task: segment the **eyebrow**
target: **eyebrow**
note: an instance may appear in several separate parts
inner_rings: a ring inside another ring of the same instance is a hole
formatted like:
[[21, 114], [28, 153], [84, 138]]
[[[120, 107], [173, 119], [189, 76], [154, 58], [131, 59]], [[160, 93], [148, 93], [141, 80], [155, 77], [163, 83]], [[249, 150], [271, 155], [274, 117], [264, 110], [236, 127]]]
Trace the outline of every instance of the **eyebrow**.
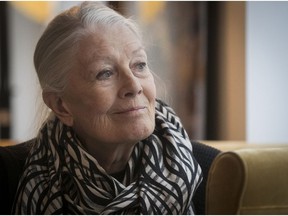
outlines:
[[145, 53], [145, 48], [142, 46], [140, 46], [140, 47], [133, 51], [132, 54], [135, 54], [143, 50]]

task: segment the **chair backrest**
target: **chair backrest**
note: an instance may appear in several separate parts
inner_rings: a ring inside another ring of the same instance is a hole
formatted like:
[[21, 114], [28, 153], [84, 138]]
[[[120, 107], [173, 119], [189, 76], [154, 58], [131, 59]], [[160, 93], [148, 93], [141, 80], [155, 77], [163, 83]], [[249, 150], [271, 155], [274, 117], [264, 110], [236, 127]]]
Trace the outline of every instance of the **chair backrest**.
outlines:
[[[12, 146], [0, 147], [0, 202], [1, 206], [0, 210], [0, 214], [10, 214], [15, 197], [18, 185], [19, 180], [23, 171], [23, 167], [27, 156], [29, 152], [31, 144], [33, 144], [34, 140], [29, 140], [27, 142]], [[203, 180], [195, 193], [193, 200], [194, 205], [196, 214], [205, 214], [205, 198], [206, 184], [209, 170], [212, 163], [214, 159], [220, 152], [220, 151], [207, 145], [198, 142], [192, 141], [193, 151], [195, 158], [201, 166], [203, 174]]]
[[0, 206], [1, 204], [0, 213], [1, 215], [6, 214], [11, 214], [11, 211], [20, 176], [21, 176], [24, 164], [29, 151], [32, 140], [21, 144], [10, 146], [0, 147]]
[[288, 147], [280, 147], [278, 148], [260, 148], [244, 149], [221, 153], [214, 161], [211, 167], [208, 178], [206, 194], [206, 213], [209, 214], [267, 214], [288, 214]]
[[204, 144], [195, 141], [191, 141], [193, 148], [193, 153], [195, 157], [195, 158], [201, 167], [202, 169], [203, 179], [201, 183], [196, 191], [194, 196], [193, 198], [193, 202], [195, 210], [195, 213], [199, 215], [203, 215], [207, 212], [205, 212], [206, 192], [206, 187], [208, 175], [210, 168], [211, 165], [215, 158], [220, 152], [220, 150], [214, 148]]

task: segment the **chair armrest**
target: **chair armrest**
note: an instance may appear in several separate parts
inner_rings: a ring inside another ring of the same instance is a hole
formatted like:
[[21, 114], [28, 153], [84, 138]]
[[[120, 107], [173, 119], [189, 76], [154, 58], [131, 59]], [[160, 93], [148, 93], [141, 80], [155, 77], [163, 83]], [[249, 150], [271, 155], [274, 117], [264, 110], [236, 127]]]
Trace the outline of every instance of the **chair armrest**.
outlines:
[[283, 214], [288, 212], [288, 147], [280, 147], [278, 148], [260, 148], [244, 149], [221, 153], [216, 158], [212, 164], [208, 177], [206, 192], [206, 214]]

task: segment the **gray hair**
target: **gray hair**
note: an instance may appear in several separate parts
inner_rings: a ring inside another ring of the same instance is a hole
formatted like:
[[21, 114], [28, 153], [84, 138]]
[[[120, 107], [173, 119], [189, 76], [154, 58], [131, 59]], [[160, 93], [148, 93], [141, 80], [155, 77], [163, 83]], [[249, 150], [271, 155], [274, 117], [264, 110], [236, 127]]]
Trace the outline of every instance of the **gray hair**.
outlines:
[[79, 6], [75, 6], [66, 11], [63, 12], [54, 18], [49, 24], [39, 40], [36, 47], [34, 55], [34, 63], [40, 84], [43, 91], [60, 93], [64, 91], [72, 65], [74, 59], [77, 52], [78, 42], [83, 38], [92, 33], [97, 33], [98, 27], [111, 27], [116, 24], [123, 24], [129, 28], [141, 40], [142, 40], [140, 32], [137, 25], [133, 20], [126, 18], [110, 8], [98, 2], [82, 2]]

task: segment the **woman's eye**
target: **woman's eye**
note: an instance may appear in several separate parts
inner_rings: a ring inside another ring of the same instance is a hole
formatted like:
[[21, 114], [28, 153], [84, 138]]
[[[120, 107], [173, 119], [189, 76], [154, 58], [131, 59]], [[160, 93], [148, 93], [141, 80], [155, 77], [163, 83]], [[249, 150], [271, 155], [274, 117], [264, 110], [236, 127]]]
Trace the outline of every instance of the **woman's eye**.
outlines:
[[140, 62], [136, 64], [136, 67], [137, 71], [141, 71], [145, 70], [147, 65], [146, 62]]
[[104, 70], [100, 72], [99, 72], [96, 77], [97, 80], [106, 80], [110, 78], [113, 74], [114, 73], [110, 70]]

